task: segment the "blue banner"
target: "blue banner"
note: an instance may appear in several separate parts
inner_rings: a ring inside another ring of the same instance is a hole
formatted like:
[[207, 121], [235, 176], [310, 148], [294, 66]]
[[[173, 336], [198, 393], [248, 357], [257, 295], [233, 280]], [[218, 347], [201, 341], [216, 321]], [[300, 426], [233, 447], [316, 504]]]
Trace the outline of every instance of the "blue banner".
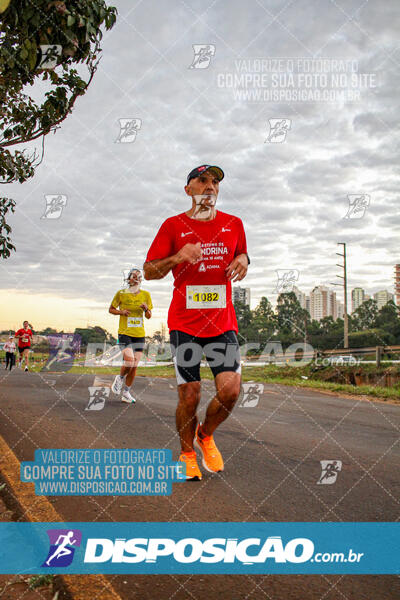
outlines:
[[399, 574], [400, 523], [287, 523], [248, 522], [206, 523], [171, 522], [137, 523], [133, 522], [113, 523], [14, 523], [0, 523], [0, 572], [10, 574], [32, 574], [55, 573], [86, 574], [308, 574]]
[[50, 496], [88, 496], [167, 495], [172, 494], [172, 482], [186, 481], [186, 463], [172, 461], [172, 451], [167, 449], [36, 449], [34, 461], [21, 462], [21, 481], [35, 483], [35, 494]]

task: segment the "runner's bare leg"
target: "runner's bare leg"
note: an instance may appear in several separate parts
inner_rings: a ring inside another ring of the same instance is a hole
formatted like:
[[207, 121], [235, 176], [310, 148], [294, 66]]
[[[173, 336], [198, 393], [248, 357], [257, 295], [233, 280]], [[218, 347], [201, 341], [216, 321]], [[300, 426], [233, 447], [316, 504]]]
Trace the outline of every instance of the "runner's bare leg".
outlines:
[[205, 420], [201, 428], [202, 432], [206, 435], [212, 435], [215, 430], [230, 414], [240, 394], [241, 376], [239, 373], [231, 372], [221, 372], [216, 375], [215, 382], [217, 392], [216, 396], [212, 399], [207, 408]]
[[182, 452], [189, 452], [193, 451], [193, 443], [197, 422], [196, 412], [200, 399], [201, 387], [201, 383], [197, 381], [178, 385], [178, 391], [179, 399], [176, 411], [176, 427], [180, 437]]
[[128, 369], [125, 381], [126, 386], [130, 387], [132, 385], [135, 378], [137, 367], [139, 363], [140, 359], [142, 355], [142, 352], [135, 352], [132, 360], [131, 365]]
[[128, 348], [125, 348], [122, 353], [123, 358], [123, 362], [120, 371], [120, 376], [123, 377], [128, 374], [129, 371], [133, 362], [133, 354], [132, 349]]

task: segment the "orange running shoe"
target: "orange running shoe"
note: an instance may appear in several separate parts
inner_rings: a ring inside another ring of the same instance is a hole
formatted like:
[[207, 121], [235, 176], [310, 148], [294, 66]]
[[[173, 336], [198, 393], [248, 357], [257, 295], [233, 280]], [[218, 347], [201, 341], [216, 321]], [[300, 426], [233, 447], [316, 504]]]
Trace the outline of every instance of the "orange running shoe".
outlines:
[[211, 472], [219, 472], [224, 470], [224, 463], [221, 454], [216, 446], [214, 441], [213, 436], [206, 436], [201, 434], [201, 432], [199, 436], [199, 428], [202, 426], [199, 423], [196, 429], [195, 440], [195, 445], [199, 448], [202, 453], [202, 463], [205, 469]]
[[198, 466], [195, 451], [189, 453], [181, 453], [178, 460], [186, 464], [186, 480], [190, 480], [197, 481], [202, 479], [202, 474]]

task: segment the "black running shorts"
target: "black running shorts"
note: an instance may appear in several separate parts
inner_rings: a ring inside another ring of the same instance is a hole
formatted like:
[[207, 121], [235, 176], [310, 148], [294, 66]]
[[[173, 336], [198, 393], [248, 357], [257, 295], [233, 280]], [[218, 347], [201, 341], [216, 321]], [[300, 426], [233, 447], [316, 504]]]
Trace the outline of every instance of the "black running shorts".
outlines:
[[240, 351], [237, 336], [234, 330], [227, 331], [220, 335], [211, 337], [196, 337], [181, 331], [173, 330], [170, 333], [171, 352], [173, 357], [178, 385], [195, 381], [200, 381], [200, 365], [203, 354], [204, 354], [215, 378], [218, 373], [230, 371], [229, 372], [241, 373]]
[[143, 352], [145, 345], [145, 337], [137, 337], [129, 336], [125, 334], [118, 334], [118, 344], [122, 350], [127, 348], [131, 348], [135, 352]]
[[30, 346], [21, 346], [23, 347], [18, 346], [19, 353], [22, 354], [26, 349], [30, 350]]

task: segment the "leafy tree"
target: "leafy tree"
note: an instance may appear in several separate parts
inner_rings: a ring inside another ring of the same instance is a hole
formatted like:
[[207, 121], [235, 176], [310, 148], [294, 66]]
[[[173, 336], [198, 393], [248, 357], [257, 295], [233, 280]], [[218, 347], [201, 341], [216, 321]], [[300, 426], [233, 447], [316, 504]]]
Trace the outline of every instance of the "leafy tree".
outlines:
[[267, 341], [270, 337], [274, 335], [277, 326], [276, 317], [273, 311], [271, 304], [267, 298], [263, 296], [261, 299], [259, 304], [253, 312], [252, 324], [252, 328], [254, 331], [254, 340], [258, 340], [261, 342]]
[[369, 299], [362, 303], [352, 314], [352, 322], [355, 326], [355, 329], [359, 331], [364, 330], [373, 329], [376, 325], [376, 319], [378, 314], [378, 310], [377, 303], [374, 299]]
[[11, 227], [7, 224], [6, 220], [6, 216], [8, 212], [15, 212], [15, 202], [11, 199], [0, 197], [0, 256], [5, 258], [9, 257], [12, 250], [15, 249], [12, 243], [9, 235], [11, 232]]
[[75, 328], [74, 333], [81, 336], [81, 345], [84, 349], [88, 343], [105, 343], [116, 344], [116, 339], [112, 335], [100, 326], [94, 326], [96, 327], [84, 328]]
[[372, 329], [349, 333], [349, 348], [367, 347], [371, 347], [387, 345], [393, 345], [395, 342], [394, 336], [390, 333], [382, 329], [374, 328]]
[[335, 322], [332, 316], [328, 316], [323, 318], [320, 320], [320, 326], [321, 332], [324, 336], [332, 332], [335, 328]]
[[234, 306], [238, 323], [239, 337], [249, 340], [254, 341], [250, 338], [252, 338], [251, 326], [253, 317], [252, 312], [248, 305], [240, 301], [235, 301]]
[[44, 335], [48, 335], [57, 333], [57, 330], [53, 328], [49, 327], [47, 327], [41, 331], [38, 331], [37, 334]]
[[310, 320], [310, 321], [307, 325], [307, 332], [311, 335], [315, 335], [315, 336], [323, 334], [322, 333], [322, 331], [321, 326], [319, 321], [314, 319]]
[[382, 307], [379, 311], [375, 321], [376, 326], [383, 329], [387, 330], [393, 333], [398, 333], [400, 325], [400, 310], [391, 299], [389, 302]]
[[[108, 31], [115, 23], [117, 11], [115, 7], [108, 7], [103, 0], [70, 0], [66, 2], [59, 0], [13, 0], [8, 6], [4, 3], [4, 9], [0, 16], [0, 104], [0, 183], [24, 182], [33, 176], [36, 168], [44, 157], [44, 137], [51, 131], [55, 132], [73, 108], [77, 98], [85, 93], [98, 67], [102, 32], [100, 28], [103, 24]], [[15, 210], [15, 200], [0, 197], [0, 256], [7, 259], [14, 248], [10, 237], [11, 229], [6, 220], [7, 213]], [[35, 140], [42, 137], [42, 157], [35, 152], [29, 155], [24, 150], [9, 151], [10, 147]], [[41, 102], [37, 102], [29, 93], [28, 87], [44, 80], [48, 88]], [[82, 78], [75, 67], [85, 64], [88, 70], [88, 80]], [[48, 58], [56, 62], [54, 70], [49, 70]]]
[[308, 314], [307, 311], [302, 308], [294, 292], [286, 292], [280, 294], [277, 301], [277, 312], [276, 316], [279, 334], [282, 338], [288, 338], [288, 341], [296, 341], [304, 338], [304, 329]]
[[[315, 321], [311, 322], [318, 325], [313, 328], [310, 324], [309, 331], [309, 341], [315, 348], [322, 349], [330, 349], [342, 347], [344, 342], [344, 323], [343, 319], [338, 318], [335, 322], [331, 316], [322, 318], [320, 322]], [[312, 328], [314, 329], [310, 334]]]
[[[269, 341], [279, 340], [284, 348], [295, 342], [306, 340], [316, 349], [323, 350], [343, 347], [344, 321], [340, 318], [335, 320], [330, 316], [324, 318], [320, 321], [312, 320], [308, 312], [301, 307], [294, 293], [282, 293], [278, 298], [275, 314], [267, 297], [262, 297], [259, 304], [252, 312], [249, 307], [240, 302], [235, 302], [235, 307], [238, 323], [241, 342], [257, 342], [262, 346]], [[393, 302], [389, 302], [378, 312], [376, 300], [368, 300], [359, 307], [349, 318], [349, 344], [350, 348], [369, 346], [400, 344], [400, 309]], [[256, 351], [250, 350], [249, 354]]]

